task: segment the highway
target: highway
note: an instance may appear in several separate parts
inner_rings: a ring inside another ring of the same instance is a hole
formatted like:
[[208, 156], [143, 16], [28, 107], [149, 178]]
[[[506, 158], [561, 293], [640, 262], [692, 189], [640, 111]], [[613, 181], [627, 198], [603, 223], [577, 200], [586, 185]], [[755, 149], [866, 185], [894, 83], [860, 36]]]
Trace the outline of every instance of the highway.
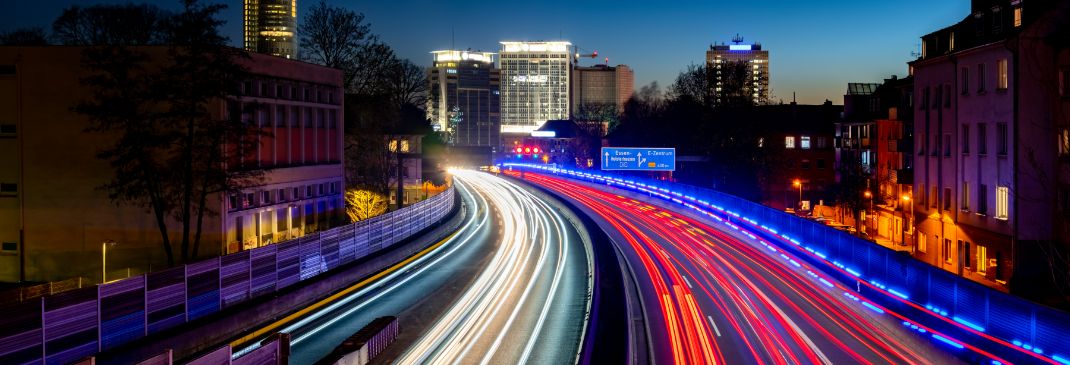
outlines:
[[375, 318], [387, 315], [398, 315], [401, 331], [398, 341], [390, 346], [375, 363], [542, 363], [553, 364], [574, 363], [581, 343], [589, 304], [589, 254], [575, 228], [544, 200], [511, 182], [489, 174], [472, 171], [453, 171], [454, 180], [466, 209], [465, 220], [457, 232], [411, 259], [358, 284], [358, 289], [338, 298], [328, 298], [330, 303], [280, 326], [280, 331], [292, 335], [291, 364], [311, 364], [328, 354], [337, 344]]
[[938, 364], [961, 363], [959, 359], [919, 336], [876, 307], [852, 297], [854, 289], [826, 280], [818, 269], [812, 268], [800, 259], [722, 225], [714, 226], [713, 221], [675, 212], [681, 208], [665, 206], [636, 194], [529, 172], [523, 178], [573, 202], [597, 221], [618, 247], [638, 288], [638, 301], [644, 316], [650, 363], [662, 364], [737, 363], [770, 364], [830, 363], [905, 364]]

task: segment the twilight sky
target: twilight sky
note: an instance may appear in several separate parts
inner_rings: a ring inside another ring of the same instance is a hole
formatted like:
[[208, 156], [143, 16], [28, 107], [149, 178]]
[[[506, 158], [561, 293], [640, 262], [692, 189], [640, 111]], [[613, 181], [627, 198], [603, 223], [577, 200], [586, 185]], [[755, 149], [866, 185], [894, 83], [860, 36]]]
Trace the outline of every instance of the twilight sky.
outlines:
[[[794, 91], [800, 103], [816, 104], [828, 99], [840, 105], [847, 82], [878, 82], [892, 74], [905, 75], [912, 51], [917, 49], [920, 36], [962, 19], [969, 12], [968, 0], [765, 0], [743, 1], [709, 0], [702, 1], [574, 0], [523, 1], [327, 0], [332, 3], [364, 12], [374, 31], [400, 55], [422, 65], [430, 65], [432, 50], [450, 48], [452, 30], [455, 47], [498, 52], [498, 40], [568, 40], [586, 52], [598, 50], [600, 63], [608, 56], [610, 64], [627, 64], [635, 70], [636, 88], [656, 80], [664, 90], [687, 64], [704, 62], [705, 50], [713, 42], [729, 42], [737, 32], [748, 42], [759, 41], [770, 54], [773, 99], [791, 100]], [[0, 32], [24, 26], [49, 26], [61, 9], [72, 4], [115, 3], [127, 0], [45, 0], [24, 2], [0, 16]], [[241, 0], [219, 0], [231, 6], [223, 15], [228, 22], [224, 30], [234, 45], [241, 46]], [[317, 0], [298, 0], [298, 24], [305, 13]], [[178, 9], [179, 0], [148, 0], [164, 8]], [[584, 59], [583, 65], [596, 62]]]

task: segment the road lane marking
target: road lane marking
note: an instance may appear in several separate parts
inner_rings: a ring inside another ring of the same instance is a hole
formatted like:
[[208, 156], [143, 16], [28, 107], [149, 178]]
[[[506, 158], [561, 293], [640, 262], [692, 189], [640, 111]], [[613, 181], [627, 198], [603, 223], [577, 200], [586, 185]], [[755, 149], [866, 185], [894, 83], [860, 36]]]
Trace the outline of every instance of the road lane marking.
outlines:
[[712, 317], [713, 316], [708, 315], [707, 318], [709, 322], [714, 330], [716, 335], [720, 338], [722, 336], [717, 325]]
[[686, 285], [687, 285], [689, 289], [693, 289], [692, 285], [688, 279], [687, 280], [686, 276], [681, 275], [681, 277], [684, 281]]

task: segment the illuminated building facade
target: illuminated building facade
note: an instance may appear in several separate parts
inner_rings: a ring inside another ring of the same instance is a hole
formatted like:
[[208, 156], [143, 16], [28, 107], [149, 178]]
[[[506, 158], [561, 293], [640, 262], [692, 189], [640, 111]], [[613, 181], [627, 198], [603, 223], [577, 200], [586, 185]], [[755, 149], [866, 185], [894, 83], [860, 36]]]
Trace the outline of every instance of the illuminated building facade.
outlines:
[[446, 132], [451, 144], [457, 146], [475, 146], [488, 147], [495, 151], [500, 144], [501, 121], [500, 106], [500, 72], [495, 66], [494, 53], [450, 50], [433, 51], [434, 61], [433, 67], [429, 70], [429, 83], [428, 118], [432, 121], [434, 130]]
[[[0, 121], [0, 282], [63, 280], [72, 277], [102, 278], [102, 242], [115, 242], [107, 251], [108, 278], [116, 278], [166, 266], [159, 228], [152, 214], [140, 205], [115, 204], [101, 187], [113, 179], [114, 171], [107, 160], [97, 158], [97, 153], [119, 137], [110, 133], [85, 132], [93, 125], [85, 115], [75, 112], [72, 107], [92, 97], [94, 90], [78, 81], [89, 72], [80, 61], [84, 47], [0, 47], [0, 96]], [[344, 216], [343, 196], [344, 180], [342, 132], [342, 71], [322, 66], [256, 53], [238, 62], [249, 71], [241, 84], [242, 93], [214, 99], [204, 106], [217, 118], [242, 118], [258, 129], [258, 147], [229, 154], [215, 165], [227, 171], [241, 169], [263, 170], [262, 178], [231, 194], [217, 193], [207, 196], [207, 207], [216, 214], [204, 216], [199, 257], [220, 255], [292, 239], [335, 226]], [[167, 46], [142, 47], [151, 68], [166, 65]], [[166, 223], [173, 233], [181, 224], [170, 217]], [[52, 95], [45, 98], [29, 95]]]
[[501, 42], [500, 64], [501, 76], [501, 104], [502, 134], [526, 135], [542, 126], [546, 121], [568, 119], [569, 115], [569, 104], [570, 74], [572, 59], [570, 51], [571, 43], [562, 41], [540, 42]]
[[573, 69], [571, 79], [571, 114], [580, 127], [593, 135], [602, 136], [606, 134], [608, 126], [608, 118], [617, 116], [623, 109], [623, 105], [634, 92], [634, 72], [626, 65], [609, 66], [600, 64], [588, 67], [582, 67], [578, 66]]
[[272, 55], [281, 57], [292, 58], [295, 54], [295, 46], [294, 37], [296, 28], [296, 0], [244, 0], [244, 47], [247, 51]]
[[[742, 38], [737, 36], [731, 44], [725, 44], [711, 45], [706, 54], [706, 62], [711, 90], [709, 91], [714, 103], [720, 105], [737, 100], [748, 100], [756, 104], [762, 104], [767, 102], [769, 98], [769, 52], [763, 49], [760, 43], [746, 44], [742, 43]], [[740, 75], [731, 75], [728, 67], [730, 63], [742, 63], [746, 70]], [[740, 95], [729, 95], [737, 91]]]

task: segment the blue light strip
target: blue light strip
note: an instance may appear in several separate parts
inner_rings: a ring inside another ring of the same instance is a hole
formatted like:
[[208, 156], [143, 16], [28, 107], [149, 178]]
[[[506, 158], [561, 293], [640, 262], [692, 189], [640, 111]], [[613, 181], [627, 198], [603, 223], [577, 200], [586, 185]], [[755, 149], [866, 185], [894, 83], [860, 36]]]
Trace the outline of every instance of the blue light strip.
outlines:
[[[734, 217], [749, 223], [755, 228], [760, 228], [783, 239], [785, 243], [789, 243], [799, 246], [824, 261], [837, 267], [858, 278], [863, 278], [862, 273], [855, 269], [846, 266], [834, 260], [829, 259], [827, 255], [805, 246], [799, 241], [747, 217], [743, 217], [737, 213], [703, 200], [699, 200], [664, 188], [632, 181], [625, 181], [618, 178], [560, 169], [553, 167], [528, 164], [505, 163], [501, 166], [513, 166], [530, 168], [547, 171], [555, 174], [586, 178], [591, 181], [599, 181], [607, 185], [622, 185], [632, 190], [658, 197], [683, 205], [726, 225], [734, 230], [741, 232], [761, 243], [773, 252], [779, 253], [772, 245], [762, 241], [748, 231], [697, 206], [673, 197], [681, 197], [689, 201], [697, 202], [708, 208], [727, 215], [730, 219]], [[883, 291], [890, 295], [909, 301], [909, 295], [899, 290], [887, 288], [879, 283], [871, 282], [878, 292]], [[848, 292], [844, 292], [845, 296], [862, 304], [871, 310], [883, 314], [884, 310], [877, 306], [862, 300]], [[965, 348], [962, 344], [943, 336], [932, 334], [933, 339], [960, 349]], [[963, 326], [981, 332], [985, 331], [984, 327], [956, 317], [951, 319]], [[1016, 340], [1012, 343], [1021, 348], [1039, 354], [1043, 353], [1042, 350]], [[933, 314], [948, 317], [948, 311], [926, 304], [925, 308]], [[1060, 363], [1070, 365], [1070, 359], [1051, 354], [1051, 358]], [[809, 271], [807, 272], [827, 286], [833, 284]], [[913, 329], [923, 334], [927, 331], [912, 324]], [[789, 258], [783, 257], [796, 266], [801, 267], [798, 263]], [[1000, 363], [993, 359], [992, 364]]]
[[932, 334], [931, 336], [935, 339], [942, 342], [959, 349], [963, 349], [964, 347], [963, 345], [959, 343], [946, 338], [937, 334]]
[[976, 324], [956, 316], [951, 318], [953, 319], [953, 320], [968, 327], [972, 328], [978, 331], [984, 332], [985, 330], [986, 329]]

